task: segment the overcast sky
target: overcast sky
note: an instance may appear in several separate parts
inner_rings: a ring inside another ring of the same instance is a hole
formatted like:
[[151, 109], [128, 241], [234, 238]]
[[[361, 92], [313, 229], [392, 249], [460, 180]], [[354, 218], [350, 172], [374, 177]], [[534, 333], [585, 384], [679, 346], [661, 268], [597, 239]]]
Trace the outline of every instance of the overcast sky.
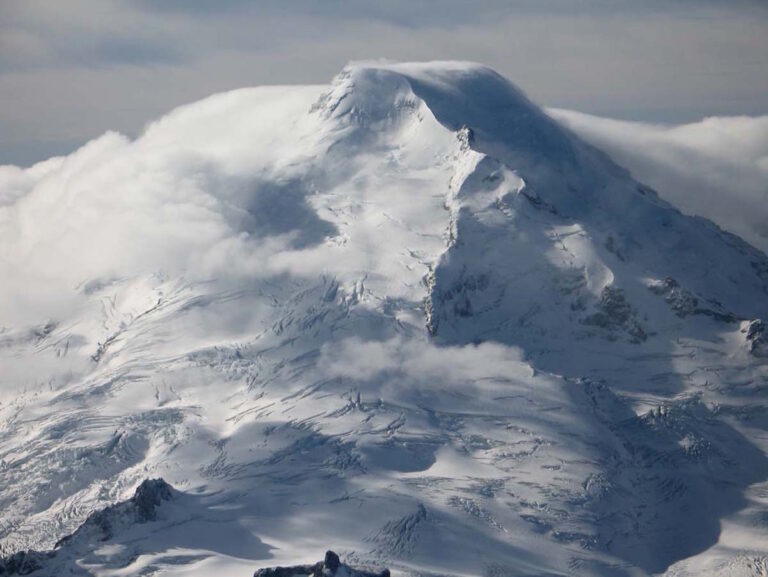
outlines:
[[768, 110], [768, 0], [487, 0], [347, 0], [0, 0], [0, 163], [26, 164], [72, 149], [111, 128], [134, 137], [147, 122], [175, 106], [223, 90], [250, 85], [284, 83], [326, 83], [348, 60], [381, 57], [400, 60], [459, 59], [481, 61], [509, 77], [541, 104], [625, 119], [682, 122], [710, 115], [765, 114]]

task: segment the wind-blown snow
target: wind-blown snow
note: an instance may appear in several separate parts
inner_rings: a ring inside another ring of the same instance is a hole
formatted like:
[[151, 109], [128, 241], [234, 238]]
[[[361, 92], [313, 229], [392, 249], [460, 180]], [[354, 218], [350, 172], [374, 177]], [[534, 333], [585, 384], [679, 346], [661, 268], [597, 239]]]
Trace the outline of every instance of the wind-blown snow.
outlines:
[[711, 117], [695, 123], [674, 126], [613, 120], [565, 110], [551, 109], [549, 113], [589, 142], [608, 152], [613, 158], [631, 170], [636, 178], [655, 187], [663, 197], [688, 213], [703, 216], [743, 238], [768, 253], [768, 116], [750, 117]]
[[91, 512], [129, 497], [142, 479], [161, 476], [178, 490], [179, 500], [159, 506], [158, 519], [94, 543], [79, 538], [49, 571], [87, 571], [91, 574], [242, 575], [261, 567], [314, 563], [330, 547], [348, 564], [416, 575], [530, 575], [759, 574], [767, 562], [768, 477], [765, 362], [754, 342], [765, 337], [753, 319], [768, 317], [768, 257], [710, 222], [683, 215], [599, 151], [580, 142], [495, 72], [472, 63], [350, 64], [327, 86], [244, 89], [173, 110], [134, 141], [109, 133], [72, 154], [25, 170], [5, 166], [0, 174], [0, 380], [0, 541], [5, 552], [48, 548], [78, 527]]

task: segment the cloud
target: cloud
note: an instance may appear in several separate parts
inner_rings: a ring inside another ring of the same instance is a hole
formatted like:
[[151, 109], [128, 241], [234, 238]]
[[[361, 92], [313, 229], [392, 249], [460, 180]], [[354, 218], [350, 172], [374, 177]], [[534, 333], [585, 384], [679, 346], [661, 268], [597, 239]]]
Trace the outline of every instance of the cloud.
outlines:
[[482, 374], [495, 376], [499, 378], [510, 378], [514, 375], [530, 377], [530, 367], [523, 362], [523, 354], [519, 349], [494, 343], [485, 343], [460, 347], [438, 347], [427, 341], [413, 341], [399, 337], [384, 341], [365, 341], [353, 338], [323, 346], [318, 367], [330, 376], [350, 378], [357, 381], [362, 381], [374, 379], [384, 373], [407, 375], [411, 378], [431, 378], [441, 382], [470, 381]]
[[768, 253], [768, 116], [713, 117], [691, 124], [669, 125], [614, 120], [566, 110], [550, 109], [549, 113], [589, 142], [609, 153], [616, 161], [629, 169], [637, 179], [654, 187], [661, 196], [687, 213], [705, 217]]
[[[304, 89], [251, 89], [218, 95], [174, 111], [148, 127], [144, 135], [134, 141], [110, 131], [69, 155], [40, 163], [26, 170], [10, 166], [0, 168], [0, 328], [65, 317], [83, 301], [81, 287], [90, 282], [158, 273], [193, 281], [215, 279], [224, 285], [273, 273], [266, 270], [267, 257], [320, 242], [334, 230], [306, 206], [306, 191], [300, 187], [304, 169], [312, 163], [293, 163], [297, 155], [308, 154], [296, 139], [312, 130], [304, 125], [310, 105], [318, 95], [318, 88]], [[261, 141], [254, 136], [254, 127], [261, 127], [270, 136]], [[280, 210], [271, 209], [278, 196]]]
[[480, 61], [508, 76], [539, 102], [599, 114], [625, 117], [690, 119], [709, 114], [764, 113], [768, 108], [768, 77], [762, 72], [768, 56], [768, 12], [759, 2], [657, 1], [644, 2], [496, 0], [475, 3], [397, 0], [393, 2], [293, 2], [228, 0], [224, 3], [78, 0], [66, 3], [0, 0], [0, 162], [31, 163], [74, 142], [82, 143], [111, 128], [132, 136], [139, 133], [144, 123], [176, 105], [225, 90], [251, 85], [326, 82], [349, 60], [383, 57], [396, 60], [458, 59]]

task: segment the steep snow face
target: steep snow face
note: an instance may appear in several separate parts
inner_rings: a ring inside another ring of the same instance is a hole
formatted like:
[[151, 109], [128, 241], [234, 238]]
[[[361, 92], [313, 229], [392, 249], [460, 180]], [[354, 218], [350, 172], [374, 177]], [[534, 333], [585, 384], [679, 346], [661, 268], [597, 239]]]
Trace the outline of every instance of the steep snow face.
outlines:
[[110, 133], [70, 155], [25, 170], [3, 166], [0, 177], [0, 536], [4, 555], [26, 548], [48, 549], [97, 510], [129, 497], [142, 478], [164, 477], [180, 495], [156, 520], [91, 543], [81, 530], [76, 547], [57, 557], [57, 569], [107, 576], [132, 573], [243, 575], [261, 567], [315, 562], [330, 546], [354, 567], [390, 567], [394, 574], [523, 575], [757, 574], [767, 563], [768, 470], [765, 389], [768, 376], [758, 318], [768, 318], [768, 258], [705, 220], [685, 217], [597, 151], [565, 131], [497, 73], [471, 63], [351, 64], [329, 86], [257, 88], [224, 93], [173, 111], [132, 142]]

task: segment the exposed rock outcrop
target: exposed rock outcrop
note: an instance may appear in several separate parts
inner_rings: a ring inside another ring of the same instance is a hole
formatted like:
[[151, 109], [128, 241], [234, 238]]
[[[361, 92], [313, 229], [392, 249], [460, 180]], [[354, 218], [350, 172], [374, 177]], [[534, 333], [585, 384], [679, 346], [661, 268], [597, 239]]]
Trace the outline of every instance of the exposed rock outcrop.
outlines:
[[358, 577], [390, 577], [390, 572], [387, 568], [379, 572], [371, 572], [352, 568], [345, 564], [341, 563], [339, 556], [334, 552], [330, 550], [326, 552], [324, 560], [311, 565], [300, 565], [285, 567], [261, 568], [254, 573], [254, 577], [325, 577], [329, 576]]
[[743, 332], [745, 332], [748, 350], [753, 356], [764, 358], [768, 358], [768, 328], [765, 322], [759, 319], [756, 319], [749, 322]]
[[20, 551], [5, 557], [0, 557], [0, 576], [27, 575], [46, 567], [46, 562], [55, 558], [62, 547], [84, 541], [92, 542], [107, 541], [118, 531], [136, 523], [144, 523], [156, 520], [158, 507], [164, 502], [173, 499], [174, 489], [161, 478], [145, 480], [139, 485], [130, 499], [112, 505], [91, 514], [75, 532], [60, 539], [55, 545], [53, 551]]
[[655, 294], [664, 297], [664, 299], [678, 317], [683, 318], [692, 315], [704, 315], [709, 316], [721, 322], [734, 322], [737, 320], [735, 316], [728, 312], [723, 310], [721, 306], [715, 302], [710, 302], [711, 307], [705, 307], [700, 305], [700, 300], [689, 290], [680, 286], [680, 285], [673, 277], [667, 277], [663, 280], [654, 280], [648, 286], [649, 290]]
[[0, 576], [11, 575], [28, 575], [42, 568], [44, 561], [54, 556], [55, 553], [51, 552], [25, 551], [20, 551], [9, 556], [0, 558]]
[[630, 335], [632, 342], [638, 343], [646, 340], [647, 336], [644, 330], [635, 317], [635, 312], [626, 297], [625, 292], [621, 289], [606, 285], [602, 292], [598, 307], [598, 311], [584, 319], [585, 324], [611, 330], [621, 329]]
[[74, 533], [59, 540], [55, 546], [55, 550], [70, 541], [82, 538], [104, 541], [110, 539], [118, 528], [135, 523], [144, 523], [156, 520], [156, 511], [163, 501], [167, 501], [173, 498], [173, 488], [162, 479], [147, 479], [138, 486], [133, 496], [129, 500], [121, 502], [91, 514], [86, 520]]

